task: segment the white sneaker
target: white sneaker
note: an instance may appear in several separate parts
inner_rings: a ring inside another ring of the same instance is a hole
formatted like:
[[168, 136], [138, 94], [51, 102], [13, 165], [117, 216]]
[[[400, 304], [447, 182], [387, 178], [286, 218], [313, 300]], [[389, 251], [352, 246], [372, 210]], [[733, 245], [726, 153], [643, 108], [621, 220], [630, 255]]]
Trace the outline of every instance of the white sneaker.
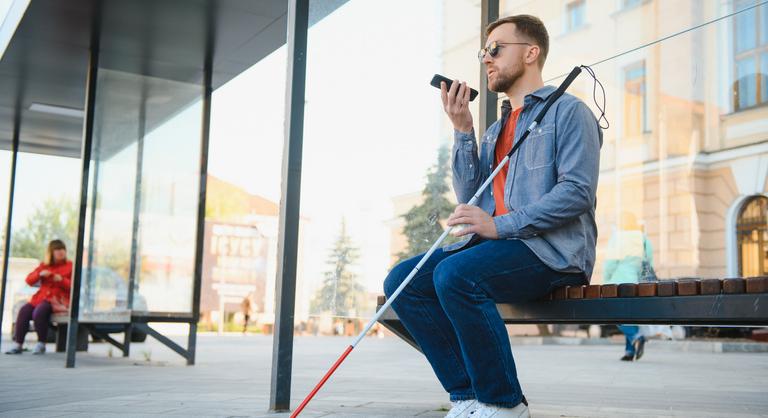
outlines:
[[470, 418], [530, 418], [529, 408], [522, 402], [513, 408], [505, 408], [488, 405], [478, 402], [478, 407], [470, 414]]
[[444, 418], [467, 418], [473, 413], [477, 406], [477, 401], [473, 399], [474, 400], [464, 400], [452, 402], [452, 408]]
[[46, 350], [45, 343], [42, 342], [38, 342], [35, 346], [33, 350], [33, 354], [44, 354]]

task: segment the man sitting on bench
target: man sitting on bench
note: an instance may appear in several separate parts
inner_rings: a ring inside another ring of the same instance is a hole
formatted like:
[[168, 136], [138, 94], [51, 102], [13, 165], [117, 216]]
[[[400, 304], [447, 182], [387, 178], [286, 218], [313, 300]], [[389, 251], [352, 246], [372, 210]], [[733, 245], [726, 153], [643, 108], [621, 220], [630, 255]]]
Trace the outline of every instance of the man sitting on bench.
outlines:
[[[576, 97], [566, 94], [555, 102], [540, 124], [512, 157], [508, 168], [502, 170], [479, 200], [478, 206], [459, 205], [448, 220], [448, 225], [466, 225], [457, 235], [465, 236], [464, 240], [436, 251], [394, 302], [392, 308], [419, 345], [454, 405], [447, 417], [528, 417], [529, 413], [518, 379], [506, 328], [496, 308], [496, 303], [511, 303], [539, 299], [558, 287], [582, 285], [589, 281], [595, 260], [596, 235], [595, 210], [602, 133], [591, 110]], [[444, 83], [441, 91], [443, 106], [455, 129], [453, 156], [453, 183], [459, 202], [467, 202], [528, 126], [555, 88], [543, 84], [542, 69], [548, 50], [549, 40], [546, 28], [538, 18], [526, 14], [501, 19], [488, 26], [486, 47], [479, 52], [479, 59], [486, 66], [489, 90], [506, 94], [501, 119], [490, 126], [480, 142], [480, 154], [473, 130], [473, 119], [468, 107], [470, 90], [465, 83], [454, 82], [448, 90]], [[422, 257], [418, 256], [394, 266], [384, 284], [385, 293], [390, 297]]]

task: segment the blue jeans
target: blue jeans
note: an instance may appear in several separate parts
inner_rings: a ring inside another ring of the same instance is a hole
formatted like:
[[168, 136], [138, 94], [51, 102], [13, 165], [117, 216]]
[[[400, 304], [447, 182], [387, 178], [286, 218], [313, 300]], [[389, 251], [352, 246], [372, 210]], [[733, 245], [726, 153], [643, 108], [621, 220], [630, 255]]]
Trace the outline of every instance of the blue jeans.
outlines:
[[[561, 273], [549, 268], [520, 240], [488, 240], [455, 252], [436, 251], [393, 303], [392, 307], [405, 327], [418, 343], [443, 387], [449, 393], [451, 401], [476, 399], [484, 403], [504, 407], [514, 407], [522, 401], [522, 392], [518, 379], [506, 327], [497, 310], [496, 303], [510, 303], [534, 300], [544, 297], [554, 289], [566, 285], [580, 285], [586, 282], [582, 273]], [[420, 255], [400, 263], [391, 270], [383, 285], [386, 295], [390, 297], [422, 257]]]
[[618, 325], [618, 328], [624, 333], [625, 337], [625, 353], [634, 357], [635, 353], [634, 341], [638, 338], [639, 332], [639, 326], [633, 325]]

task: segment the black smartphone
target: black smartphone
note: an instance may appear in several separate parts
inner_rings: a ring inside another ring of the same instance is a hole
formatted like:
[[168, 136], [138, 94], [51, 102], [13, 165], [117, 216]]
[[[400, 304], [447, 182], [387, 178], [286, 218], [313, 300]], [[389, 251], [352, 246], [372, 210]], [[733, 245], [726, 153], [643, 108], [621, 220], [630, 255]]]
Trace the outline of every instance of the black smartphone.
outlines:
[[[430, 84], [438, 89], [442, 88], [441, 87], [441, 82], [445, 82], [448, 89], [450, 89], [453, 80], [447, 78], [439, 74], [435, 74], [430, 83]], [[477, 90], [470, 88], [470, 101], [474, 100], [478, 94]]]

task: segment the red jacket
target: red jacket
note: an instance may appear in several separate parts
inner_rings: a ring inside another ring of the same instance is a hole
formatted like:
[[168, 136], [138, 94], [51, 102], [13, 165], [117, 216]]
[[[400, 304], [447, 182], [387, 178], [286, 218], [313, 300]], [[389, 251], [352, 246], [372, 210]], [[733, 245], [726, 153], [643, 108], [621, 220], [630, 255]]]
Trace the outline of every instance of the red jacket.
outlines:
[[[49, 265], [42, 263], [33, 271], [27, 276], [26, 281], [31, 287], [40, 281], [40, 289], [34, 294], [30, 300], [30, 304], [36, 306], [43, 301], [48, 301], [52, 306], [54, 312], [58, 313], [65, 312], [69, 309], [71, 280], [73, 264], [68, 259], [65, 263]], [[45, 277], [40, 277], [40, 271], [48, 270], [51, 273]], [[53, 280], [56, 274], [62, 276], [62, 280], [58, 281]]]

